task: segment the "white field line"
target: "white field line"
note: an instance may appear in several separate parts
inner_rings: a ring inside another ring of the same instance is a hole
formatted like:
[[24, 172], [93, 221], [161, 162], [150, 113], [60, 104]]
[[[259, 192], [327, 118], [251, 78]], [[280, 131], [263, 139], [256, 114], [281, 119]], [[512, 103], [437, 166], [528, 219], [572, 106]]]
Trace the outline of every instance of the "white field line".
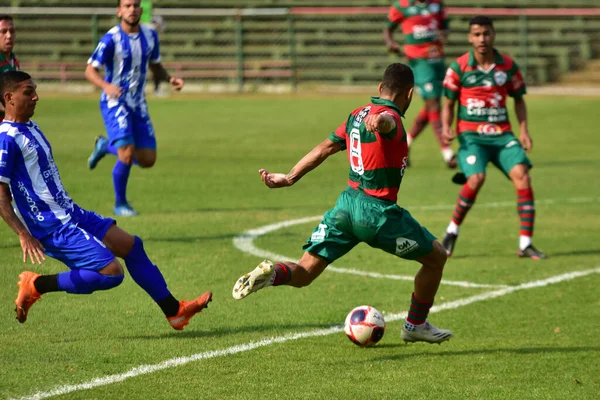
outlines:
[[[315, 221], [320, 221], [323, 216], [313, 216], [297, 219], [284, 221], [249, 230], [234, 238], [233, 243], [236, 248], [243, 252], [257, 256], [274, 260], [287, 260], [296, 262], [299, 260], [259, 248], [254, 245], [254, 240], [263, 235], [283, 228]], [[333, 272], [343, 273], [367, 277], [384, 279], [414, 281], [414, 276], [383, 274], [346, 268], [342, 268], [329, 265], [326, 270]], [[587, 197], [583, 198], [570, 198], [562, 200], [555, 199], [535, 200], [538, 205], [548, 205], [564, 203], [577, 204], [595, 203], [600, 202], [600, 198]], [[504, 288], [508, 285], [483, 284], [464, 281], [456, 281], [442, 280], [441, 284], [456, 286], [467, 288]], [[454, 210], [454, 204], [448, 204], [446, 205], [433, 205], [409, 206], [403, 207], [408, 210], [419, 211]], [[516, 207], [516, 202], [493, 202], [477, 204], [477, 208], [489, 208]]]
[[[170, 368], [181, 366], [193, 362], [231, 355], [248, 351], [258, 348], [300, 339], [324, 336], [344, 331], [342, 326], [333, 326], [333, 327], [305, 332], [299, 332], [234, 346], [223, 349], [194, 354], [190, 356], [173, 358], [157, 364], [143, 365], [133, 368], [126, 372], [93, 379], [83, 383], [72, 385], [62, 385], [46, 391], [42, 391], [19, 398], [23, 400], [37, 400], [95, 388], [121, 382], [131, 378], [156, 372]], [[503, 296], [516, 291], [531, 289], [558, 283], [593, 274], [600, 274], [600, 266], [592, 269], [571, 272], [540, 280], [524, 283], [516, 286], [508, 287], [445, 303], [432, 307], [431, 313], [454, 309], [477, 302]], [[386, 314], [385, 318], [387, 322], [399, 320], [406, 317], [407, 312], [396, 314]]]

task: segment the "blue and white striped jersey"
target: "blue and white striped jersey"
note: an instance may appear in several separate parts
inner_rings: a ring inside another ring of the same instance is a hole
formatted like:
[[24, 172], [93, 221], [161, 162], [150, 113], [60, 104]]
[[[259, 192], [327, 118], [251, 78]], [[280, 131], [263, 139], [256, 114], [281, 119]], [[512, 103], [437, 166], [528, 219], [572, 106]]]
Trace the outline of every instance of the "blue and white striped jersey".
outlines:
[[105, 72], [104, 80], [122, 89], [122, 93], [119, 99], [111, 99], [102, 91], [101, 102], [107, 102], [108, 107], [111, 108], [124, 103], [133, 110], [143, 109], [146, 113], [146, 104], [144, 91], [148, 69], [148, 63], [161, 63], [158, 36], [154, 30], [140, 23], [140, 32], [129, 34], [123, 31], [120, 25], [111, 28], [101, 39], [96, 49], [87, 62], [97, 69], [104, 68]]
[[0, 125], [0, 182], [9, 184], [16, 213], [34, 237], [43, 238], [65, 224], [72, 222], [75, 205], [63, 187], [52, 153], [51, 146], [37, 124], [31, 120], [27, 123], [17, 123], [5, 120]]

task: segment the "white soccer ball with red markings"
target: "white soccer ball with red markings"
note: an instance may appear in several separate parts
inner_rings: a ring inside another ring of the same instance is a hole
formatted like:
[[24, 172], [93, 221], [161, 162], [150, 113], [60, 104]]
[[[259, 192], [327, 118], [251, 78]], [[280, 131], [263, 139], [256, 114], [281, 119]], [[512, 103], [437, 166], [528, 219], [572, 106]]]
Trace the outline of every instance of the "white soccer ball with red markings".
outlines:
[[378, 310], [371, 306], [364, 305], [354, 308], [347, 316], [345, 322], [345, 332], [348, 338], [354, 343], [360, 346], [370, 346], [375, 344], [381, 340], [384, 334], [386, 325], [383, 316]]

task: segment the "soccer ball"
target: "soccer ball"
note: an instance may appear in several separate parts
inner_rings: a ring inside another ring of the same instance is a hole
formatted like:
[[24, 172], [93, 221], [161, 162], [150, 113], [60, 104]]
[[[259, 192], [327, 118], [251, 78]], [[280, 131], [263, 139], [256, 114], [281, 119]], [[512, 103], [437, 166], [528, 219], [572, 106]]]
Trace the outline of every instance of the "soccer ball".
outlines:
[[385, 331], [385, 321], [382, 315], [378, 310], [370, 306], [364, 305], [354, 308], [347, 316], [345, 322], [345, 333], [350, 340], [357, 345], [362, 346], [370, 346], [375, 344], [381, 340]]

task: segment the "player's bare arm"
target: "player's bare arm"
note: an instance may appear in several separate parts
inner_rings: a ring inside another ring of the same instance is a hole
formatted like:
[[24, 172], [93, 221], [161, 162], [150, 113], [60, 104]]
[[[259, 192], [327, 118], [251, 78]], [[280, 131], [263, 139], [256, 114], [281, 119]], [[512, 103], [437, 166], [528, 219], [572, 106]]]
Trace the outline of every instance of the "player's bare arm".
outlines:
[[276, 173], [272, 173], [264, 169], [258, 170], [262, 181], [270, 188], [278, 188], [291, 186], [301, 179], [304, 175], [314, 169], [330, 156], [342, 150], [341, 145], [328, 138], [314, 148], [299, 161], [291, 170], [288, 174]]
[[526, 151], [531, 151], [533, 146], [532, 139], [528, 133], [527, 120], [527, 112], [525, 100], [522, 96], [521, 98], [516, 98], [514, 104], [516, 116], [519, 123], [520, 131], [520, 140], [523, 147]]
[[442, 136], [445, 141], [449, 144], [455, 137], [452, 129], [452, 125], [454, 120], [455, 100], [446, 98], [442, 109]]
[[44, 259], [45, 261], [44, 248], [40, 242], [32, 236], [27, 229], [19, 219], [15, 213], [11, 204], [12, 200], [9, 187], [6, 183], [0, 183], [0, 215], [10, 228], [18, 235], [23, 252], [23, 262], [26, 262], [28, 255], [34, 264], [36, 260], [40, 265]]
[[154, 64], [149, 64], [149, 67], [154, 75], [165, 82], [169, 82], [174, 90], [179, 91], [183, 88], [184, 84], [183, 79], [179, 78], [172, 77], [164, 68], [161, 63], [156, 63]]
[[364, 121], [365, 127], [369, 132], [378, 132], [382, 134], [386, 134], [390, 132], [395, 129], [397, 125], [394, 119], [391, 114], [385, 112], [383, 113], [375, 114], [371, 114], [366, 117]]
[[390, 27], [385, 27], [383, 33], [384, 38], [388, 51], [394, 53], [399, 53], [401, 49], [401, 47], [393, 38], [393, 31]]
[[86, 65], [85, 75], [86, 79], [90, 82], [95, 86], [101, 89], [106, 93], [109, 98], [119, 98], [122, 92], [121, 88], [117, 86], [104, 81], [103, 77], [100, 75], [99, 71], [90, 64]]

